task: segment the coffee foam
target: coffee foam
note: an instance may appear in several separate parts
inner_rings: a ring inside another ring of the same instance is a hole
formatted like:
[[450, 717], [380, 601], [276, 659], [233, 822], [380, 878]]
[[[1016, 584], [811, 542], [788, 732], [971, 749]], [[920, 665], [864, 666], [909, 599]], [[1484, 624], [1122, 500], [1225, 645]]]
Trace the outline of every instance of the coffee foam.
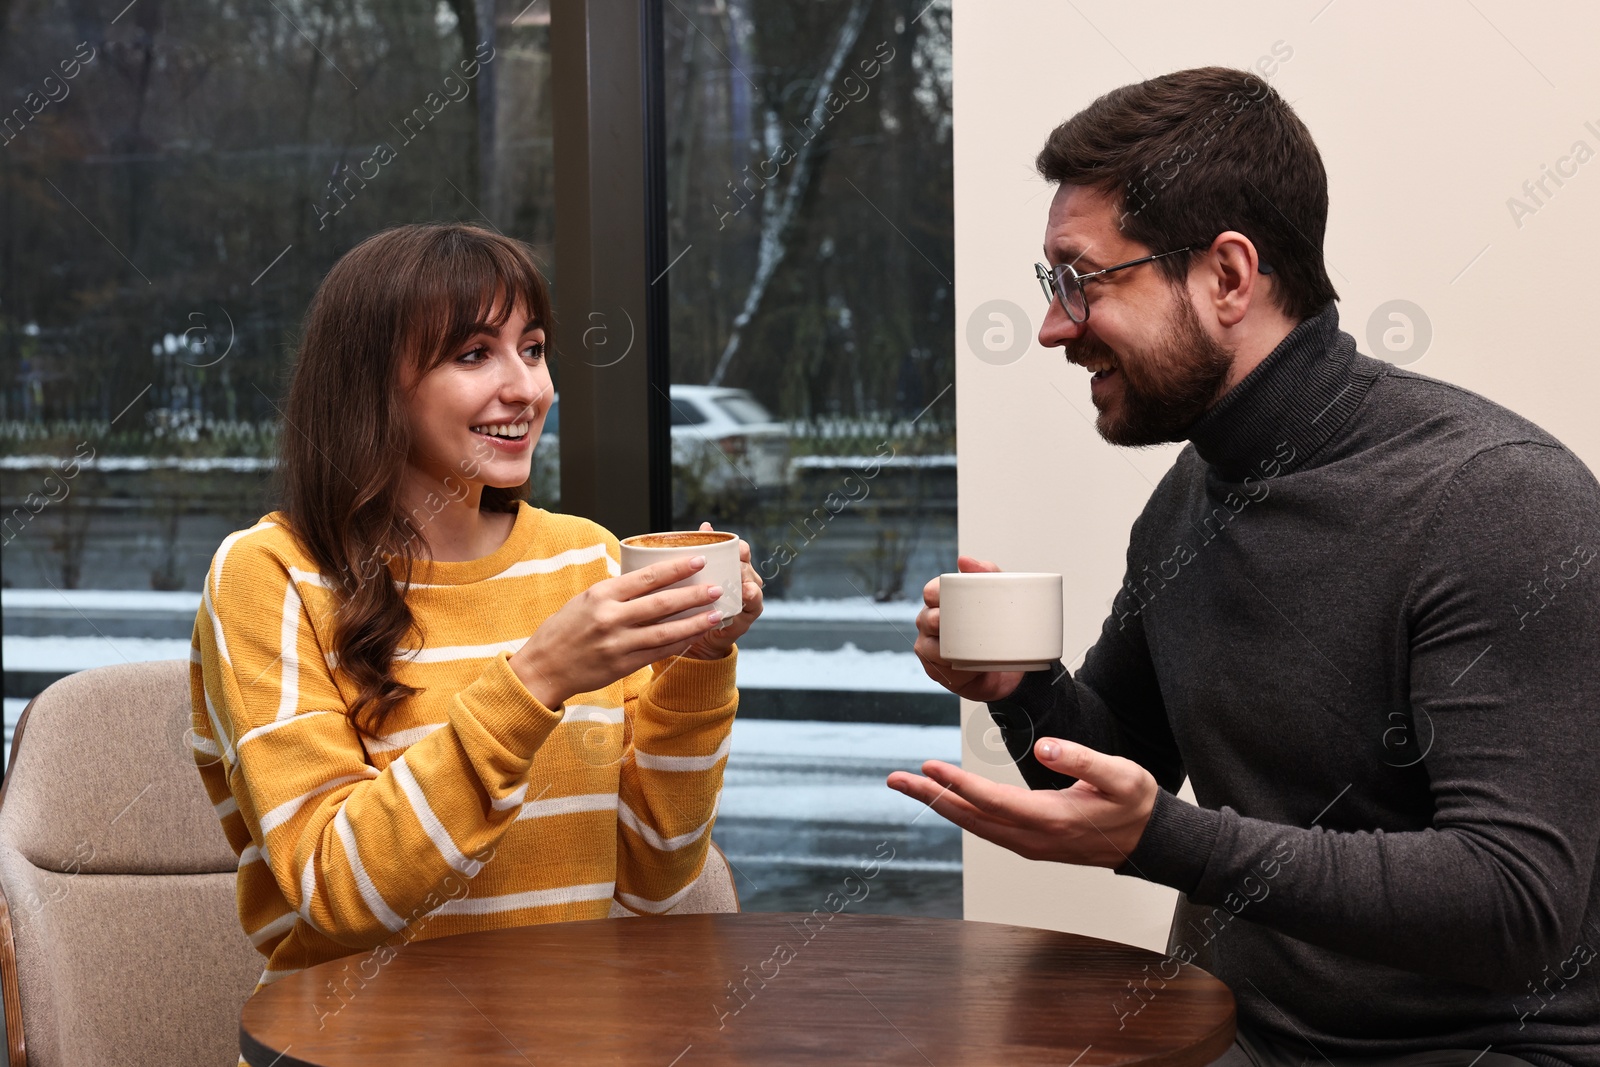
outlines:
[[668, 532], [637, 535], [628, 538], [621, 542], [635, 548], [651, 548], [655, 549], [697, 547], [723, 543], [735, 539], [736, 535], [730, 532]]

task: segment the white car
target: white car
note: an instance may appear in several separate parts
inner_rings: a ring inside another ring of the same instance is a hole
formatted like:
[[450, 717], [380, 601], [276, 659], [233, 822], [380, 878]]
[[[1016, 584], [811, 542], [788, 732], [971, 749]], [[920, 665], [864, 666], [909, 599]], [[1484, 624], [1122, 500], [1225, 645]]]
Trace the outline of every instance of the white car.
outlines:
[[788, 426], [776, 420], [747, 390], [712, 386], [670, 385], [672, 454], [674, 466], [697, 475], [707, 489], [760, 492], [778, 490], [788, 483], [790, 446]]
[[[674, 480], [692, 476], [702, 489], [714, 492], [773, 492], [789, 484], [789, 427], [778, 421], [745, 389], [687, 385], [671, 385], [669, 389]], [[559, 449], [559, 397], [551, 407], [535, 454], [553, 465]]]

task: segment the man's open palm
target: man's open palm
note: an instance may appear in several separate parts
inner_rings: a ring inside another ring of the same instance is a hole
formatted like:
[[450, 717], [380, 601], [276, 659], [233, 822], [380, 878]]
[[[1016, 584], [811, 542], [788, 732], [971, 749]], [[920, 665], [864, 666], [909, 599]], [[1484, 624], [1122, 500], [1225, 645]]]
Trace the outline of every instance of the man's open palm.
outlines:
[[900, 770], [889, 775], [887, 785], [926, 804], [954, 824], [1027, 858], [1114, 868], [1126, 862], [1140, 840], [1149, 821], [1159, 787], [1150, 773], [1137, 763], [1056, 738], [1042, 738], [1033, 748], [1041, 764], [1080, 780], [1068, 789], [1031, 790], [993, 782], [942, 761], [932, 760], [923, 763], [925, 777]]

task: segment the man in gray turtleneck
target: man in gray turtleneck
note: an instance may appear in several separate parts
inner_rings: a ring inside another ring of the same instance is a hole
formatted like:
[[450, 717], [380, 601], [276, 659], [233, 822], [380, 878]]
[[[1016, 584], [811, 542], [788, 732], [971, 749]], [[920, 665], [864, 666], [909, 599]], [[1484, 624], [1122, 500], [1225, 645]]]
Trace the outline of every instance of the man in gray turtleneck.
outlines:
[[[1039, 340], [1089, 369], [1100, 433], [1115, 445], [1189, 441], [1133, 526], [1121, 592], [1081, 670], [973, 674], [938, 659], [938, 581], [928, 584], [916, 648], [930, 675], [961, 696], [987, 702], [1031, 791], [1002, 786], [938, 761], [889, 781], [964, 828], [1032, 858], [1105, 866], [1182, 892], [1163, 975], [1192, 960], [1227, 982], [1238, 1000], [1239, 1042], [1218, 1063], [1249, 1064], [1600, 1065], [1600, 772], [1600, 484], [1566, 447], [1535, 425], [1475, 394], [1361, 355], [1340, 323], [1320, 251], [1327, 210], [1326, 175], [1308, 132], [1274, 90], [1244, 72], [1204, 67], [1109, 92], [1053, 132], [1037, 161], [1058, 189], [1050, 210], [1041, 278], [1052, 300]], [[1108, 1008], [1134, 1027], [1142, 998]], [[1187, 776], [1199, 805], [1175, 796]], [[994, 569], [963, 556], [962, 570]]]

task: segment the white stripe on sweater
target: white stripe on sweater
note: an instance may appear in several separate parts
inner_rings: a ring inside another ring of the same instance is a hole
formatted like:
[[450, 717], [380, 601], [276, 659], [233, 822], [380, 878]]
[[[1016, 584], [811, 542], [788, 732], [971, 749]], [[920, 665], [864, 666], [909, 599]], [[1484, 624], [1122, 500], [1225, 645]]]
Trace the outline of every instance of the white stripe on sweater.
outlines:
[[[433, 663], [492, 658], [502, 652], [515, 654], [527, 643], [528, 637], [519, 637], [504, 641], [473, 645], [444, 646], [419, 649], [396, 647], [393, 659], [405, 659], [413, 663]], [[337, 668], [337, 652], [325, 652], [324, 659], [331, 671]]]
[[[405, 750], [447, 724], [440, 722], [424, 724], [386, 734], [366, 742], [366, 748], [370, 755]], [[599, 724], [620, 724], [624, 721], [625, 709], [621, 707], [606, 707], [568, 704], [564, 708], [562, 723], [580, 722]]]
[[[605, 549], [605, 544], [593, 544], [581, 549], [571, 549], [537, 560], [519, 560], [497, 574], [491, 574], [482, 581], [492, 582], [499, 577], [525, 577], [529, 574], [552, 574], [567, 566], [579, 566], [599, 560], [605, 560], [606, 571], [612, 578], [622, 573], [622, 569]], [[440, 585], [430, 585], [425, 582], [411, 582], [411, 589], [440, 589]]]
[[531, 801], [523, 804], [516, 820], [531, 819], [599, 811], [615, 811], [620, 803], [617, 792], [606, 793], [585, 794]]
[[482, 869], [483, 863], [469, 858], [462, 853], [438, 818], [402, 754], [389, 768], [410, 802], [414, 813], [441, 856], [450, 867], [471, 879]]
[[666, 911], [680, 902], [695, 885], [691, 883], [665, 899], [657, 901], [620, 891], [616, 895], [620, 902], [635, 911], [658, 914]]
[[[565, 567], [590, 563], [602, 559], [606, 561], [608, 573], [612, 576], [620, 575], [620, 566], [608, 553], [604, 544], [600, 544], [567, 550], [550, 557], [517, 562], [503, 571], [489, 577], [484, 581], [552, 573]], [[410, 587], [414, 589], [427, 588], [455, 587], [413, 582]]]
[[669, 756], [650, 753], [635, 748], [635, 758], [640, 768], [653, 770], [673, 772], [692, 772], [709, 770], [728, 755], [731, 745], [731, 734], [722, 741], [716, 752], [703, 756]]
[[292, 928], [299, 917], [294, 911], [289, 911], [254, 931], [249, 932], [248, 936], [253, 945], [259, 948], [264, 942], [287, 931]]
[[353, 774], [340, 776], [320, 784], [313, 789], [275, 807], [266, 813], [259, 821], [263, 839], [273, 830], [290, 820], [308, 800], [324, 792], [349, 782], [376, 777], [378, 773], [375, 768], [367, 767], [364, 773]]
[[240, 853], [238, 865], [239, 869], [242, 869], [250, 864], [263, 859], [264, 855], [260, 848], [254, 844], [250, 844]]
[[316, 891], [315, 867], [317, 849], [313, 849], [312, 853], [302, 869], [300, 882], [301, 900], [299, 915], [311, 928], [320, 930], [311, 918], [311, 910]]
[[326, 710], [313, 710], [294, 715], [288, 718], [277, 719], [272, 722], [264, 724], [249, 731], [239, 738], [238, 747], [242, 748], [247, 743], [260, 737], [273, 732], [285, 726], [292, 725], [309, 719], [315, 716], [343, 713]]
[[336, 831], [345, 850], [358, 890], [374, 917], [391, 932], [398, 932], [406, 926], [405, 921], [388, 906], [370, 877], [361, 858], [354, 832], [347, 814], [347, 805], [341, 805], [334, 821]]
[[524, 782], [502, 798], [491, 799], [492, 810], [503, 811], [521, 807], [525, 799], [529, 783]]
[[291, 580], [298, 584], [305, 584], [325, 588], [332, 588], [320, 572], [302, 570], [291, 565], [288, 569]]
[[296, 713], [298, 702], [299, 664], [298, 653], [298, 642], [301, 601], [295, 585], [291, 580], [285, 587], [279, 640], [281, 653], [280, 699], [276, 719], [281, 720], [291, 719]]
[[301, 972], [304, 968], [296, 968], [276, 970], [269, 968], [264, 970], [257, 984], [266, 985]]
[[610, 557], [604, 542], [589, 546], [567, 550], [550, 557], [517, 562], [488, 580], [521, 577], [530, 575], [551, 573], [569, 566], [586, 564], [603, 559], [613, 568], [618, 566]]
[[419, 741], [447, 723], [441, 722], [427, 724], [394, 732], [366, 741], [368, 754], [402, 750]]
[[405, 658], [415, 663], [432, 663], [485, 658], [491, 658], [501, 652], [515, 653], [528, 641], [527, 636], [506, 641], [480, 645], [445, 646], [431, 649], [417, 649], [397, 648], [393, 657], [397, 659]]
[[695, 829], [671, 838], [663, 838], [657, 830], [646, 823], [635, 813], [627, 803], [619, 800], [618, 811], [618, 818], [621, 823], [631, 829], [641, 837], [652, 847], [660, 851], [676, 851], [698, 840], [710, 827], [715, 816], [715, 804], [711, 819]]
[[214, 608], [213, 598], [215, 593], [219, 593], [223, 566], [227, 555], [235, 543], [254, 532], [275, 527], [277, 523], [261, 522], [250, 528], [228, 535], [221, 543], [213, 558], [211, 572], [212, 582], [203, 586], [203, 603], [212, 626], [215, 643], [224, 664], [232, 666], [221, 624]]
[[600, 724], [622, 724], [625, 717], [625, 709], [621, 707], [610, 707], [568, 704], [564, 708], [562, 723], [582, 722]]
[[224, 800], [216, 803], [213, 806], [219, 819], [224, 819], [229, 815], [238, 811], [237, 801], [235, 797], [231, 795]]
[[273, 528], [278, 525], [272, 522], [262, 521], [247, 529], [235, 532], [224, 538], [214, 555], [212, 570], [213, 581], [212, 586], [214, 592], [220, 593], [220, 584], [223, 564], [228, 553], [237, 542], [252, 533], [265, 529]]
[[210, 585], [204, 587], [202, 601], [212, 629], [213, 639], [224, 666], [231, 667], [231, 659], [228, 651], [226, 638], [220, 620], [215, 611], [211, 597]]
[[237, 764], [236, 750], [230, 741], [228, 733], [223, 729], [218, 715], [209, 694], [209, 690], [202, 683], [202, 694], [207, 714], [214, 736], [223, 746], [223, 754], [230, 768]]
[[492, 896], [470, 897], [448, 900], [433, 911], [429, 915], [483, 915], [523, 909], [556, 906], [589, 901], [610, 899], [614, 892], [614, 881]]

